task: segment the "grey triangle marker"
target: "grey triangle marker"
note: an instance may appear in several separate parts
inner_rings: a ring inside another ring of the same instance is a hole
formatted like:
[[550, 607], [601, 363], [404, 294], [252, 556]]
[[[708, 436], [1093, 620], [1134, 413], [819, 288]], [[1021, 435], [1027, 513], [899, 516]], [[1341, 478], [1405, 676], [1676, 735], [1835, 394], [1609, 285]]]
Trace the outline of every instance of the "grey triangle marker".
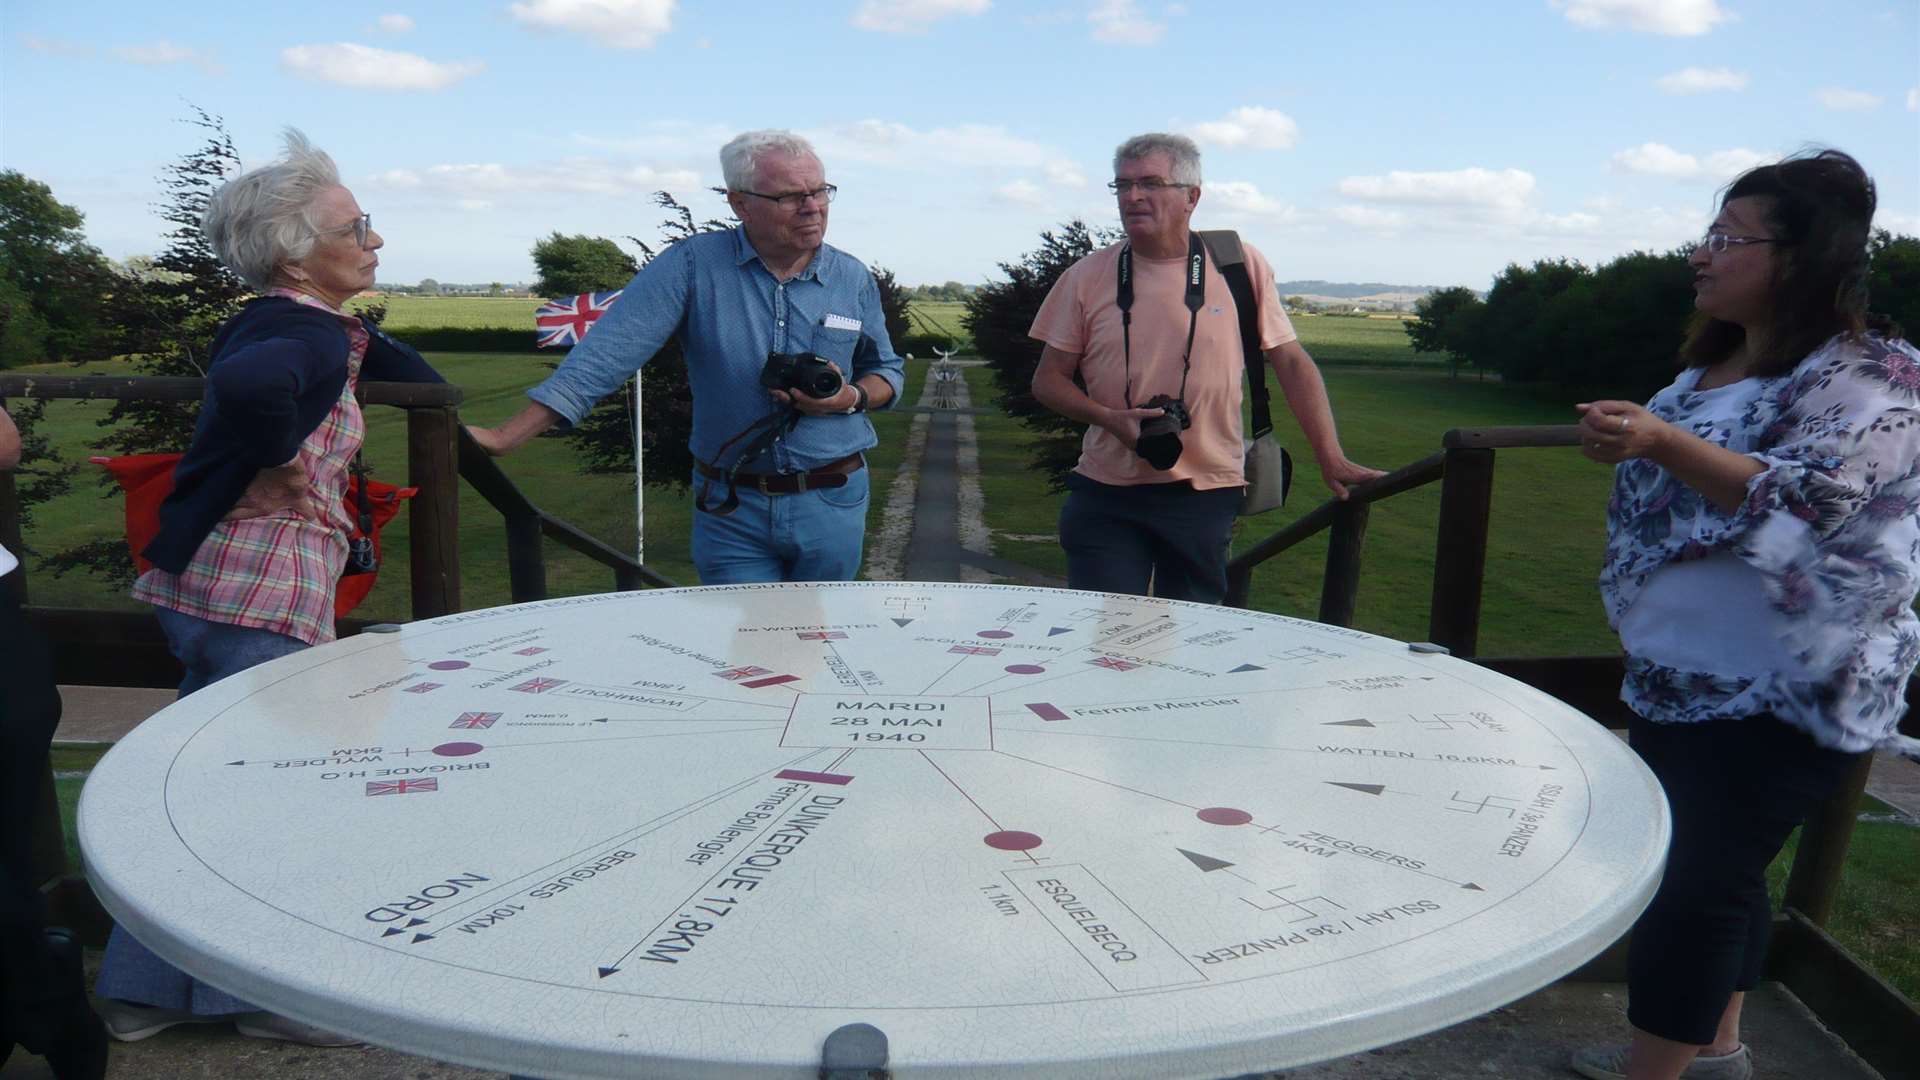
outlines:
[[1339, 782], [1325, 782], [1332, 786], [1336, 786], [1373, 795], [1379, 795], [1385, 790], [1384, 785], [1374, 785]]

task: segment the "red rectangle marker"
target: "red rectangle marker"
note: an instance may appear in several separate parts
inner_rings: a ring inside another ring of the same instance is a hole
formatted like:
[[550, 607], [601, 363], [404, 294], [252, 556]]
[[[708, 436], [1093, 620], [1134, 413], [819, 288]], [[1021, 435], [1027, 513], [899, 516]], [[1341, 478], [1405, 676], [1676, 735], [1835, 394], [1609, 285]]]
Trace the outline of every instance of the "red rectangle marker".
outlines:
[[775, 778], [836, 785], [844, 785], [850, 783], [853, 777], [848, 775], [826, 773], [789, 769], [777, 773]]
[[1069, 719], [1068, 715], [1053, 705], [1046, 703], [1028, 703], [1025, 707], [1045, 721], [1059, 721]]
[[791, 682], [798, 681], [800, 677], [786, 674], [751, 680], [738, 684], [750, 688], [759, 688]]

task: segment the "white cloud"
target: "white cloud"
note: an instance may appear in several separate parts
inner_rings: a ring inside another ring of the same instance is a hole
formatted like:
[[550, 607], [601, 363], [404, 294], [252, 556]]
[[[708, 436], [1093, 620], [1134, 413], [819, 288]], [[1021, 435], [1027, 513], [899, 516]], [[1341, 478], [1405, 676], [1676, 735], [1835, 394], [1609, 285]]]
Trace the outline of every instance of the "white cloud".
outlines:
[[179, 64], [191, 64], [211, 73], [216, 73], [222, 70], [211, 53], [177, 45], [163, 39], [150, 44], [114, 47], [110, 51], [113, 56], [121, 60], [144, 66], [169, 66]]
[[410, 16], [398, 13], [392, 13], [379, 16], [376, 22], [379, 29], [387, 33], [398, 34], [409, 32], [415, 28], [415, 22]]
[[995, 195], [1003, 201], [1021, 206], [1033, 208], [1044, 208], [1047, 204], [1046, 194], [1042, 188], [1025, 179], [1019, 179], [1000, 186], [995, 189]]
[[1909, 90], [1906, 96], [1906, 107], [1908, 111], [1920, 111], [1920, 88], [1914, 88]]
[[476, 209], [464, 203], [488, 203], [499, 196], [572, 194], [581, 195], [646, 195], [658, 190], [691, 189], [701, 184], [700, 174], [689, 169], [663, 169], [645, 165], [622, 165], [602, 159], [572, 159], [533, 165], [505, 165], [494, 163], [460, 163], [435, 165], [422, 169], [394, 169], [372, 175], [371, 185], [396, 190], [432, 192], [457, 198], [465, 209]]
[[670, 29], [677, 0], [527, 0], [510, 4], [509, 11], [520, 22], [541, 28], [574, 31], [598, 43], [620, 48], [647, 48]]
[[1051, 147], [1016, 136], [997, 126], [970, 124], [921, 130], [896, 122], [870, 119], [832, 129], [805, 133], [819, 151], [830, 172], [847, 162], [890, 167], [957, 167], [1014, 170], [1044, 170], [1049, 179], [1066, 186], [1085, 186], [1085, 177], [1066, 155]]
[[1069, 162], [1055, 161], [1042, 167], [1047, 179], [1056, 186], [1064, 188], [1085, 188], [1089, 186], [1089, 181], [1085, 173], [1077, 166]]
[[1726, 68], [1707, 68], [1690, 67], [1656, 79], [1656, 86], [1667, 94], [1684, 95], [1724, 91], [1735, 91], [1744, 90], [1750, 82], [1749, 75]]
[[1156, 43], [1165, 32], [1165, 24], [1150, 20], [1139, 10], [1136, 0], [1097, 0], [1086, 18], [1093, 26], [1093, 36], [1096, 40], [1112, 44], [1144, 46]]
[[88, 45], [42, 38], [32, 35], [24, 35], [21, 40], [23, 45], [31, 51], [49, 55], [79, 57], [91, 56], [94, 50]]
[[1700, 179], [1719, 182], [1755, 166], [1773, 160], [1775, 156], [1744, 148], [1737, 148], [1719, 151], [1701, 157], [1679, 151], [1658, 142], [1647, 143], [1615, 153], [1610, 164], [1615, 171], [1685, 180]]
[[1883, 99], [1876, 95], [1867, 92], [1837, 87], [1829, 87], [1816, 90], [1814, 97], [1822, 105], [1830, 110], [1843, 111], [1861, 111], [1875, 109], [1882, 103]]
[[1336, 220], [1355, 227], [1383, 232], [1397, 230], [1406, 224], [1408, 218], [1401, 212], [1354, 205], [1343, 205], [1332, 208], [1330, 214]]
[[1491, 170], [1473, 167], [1449, 172], [1393, 171], [1384, 176], [1355, 176], [1342, 179], [1336, 186], [1338, 191], [1347, 197], [1371, 201], [1406, 204], [1475, 207], [1503, 211], [1515, 211], [1524, 207], [1535, 190], [1535, 179], [1530, 173], [1516, 169]]
[[1720, 8], [1716, 0], [1550, 0], [1553, 6], [1563, 11], [1568, 21], [1587, 29], [1622, 28], [1670, 36], [1697, 36], [1710, 32], [1716, 24], [1732, 20], [1732, 16]]
[[1222, 210], [1227, 214], [1261, 219], [1278, 223], [1288, 223], [1298, 219], [1298, 212], [1294, 207], [1262, 193], [1254, 183], [1243, 181], [1217, 181], [1205, 185], [1203, 198], [1214, 210]]
[[992, 0], [865, 0], [852, 18], [853, 26], [870, 31], [894, 33], [925, 33], [932, 23], [952, 16], [978, 16], [989, 9]]
[[1224, 119], [1200, 123], [1191, 127], [1191, 134], [1198, 141], [1225, 148], [1246, 147], [1257, 149], [1284, 150], [1293, 148], [1298, 143], [1299, 127], [1292, 118], [1277, 110], [1254, 106], [1235, 109]]
[[281, 52], [281, 65], [289, 72], [308, 79], [364, 89], [399, 90], [439, 90], [477, 74], [486, 69], [483, 62], [440, 63], [414, 54], [344, 43], [293, 46]]

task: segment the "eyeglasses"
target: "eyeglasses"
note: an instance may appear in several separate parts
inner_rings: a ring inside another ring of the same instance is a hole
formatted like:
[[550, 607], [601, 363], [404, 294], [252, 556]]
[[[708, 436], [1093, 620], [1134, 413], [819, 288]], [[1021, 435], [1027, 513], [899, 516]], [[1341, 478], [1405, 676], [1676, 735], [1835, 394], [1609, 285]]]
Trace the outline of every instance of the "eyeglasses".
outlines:
[[777, 195], [770, 195], [744, 189], [737, 189], [739, 193], [767, 200], [774, 203], [784, 210], [797, 211], [808, 199], [817, 199], [822, 205], [832, 203], [837, 193], [837, 185], [825, 184], [819, 188], [809, 191], [790, 192]]
[[351, 232], [358, 246], [363, 249], [367, 248], [369, 236], [372, 232], [370, 213], [364, 213], [347, 224], [332, 229], [321, 231], [318, 235], [325, 236], [341, 235]]
[[1154, 178], [1137, 180], [1126, 180], [1116, 179], [1107, 184], [1108, 189], [1116, 195], [1123, 196], [1137, 189], [1148, 196], [1164, 190], [1189, 188], [1194, 185]]
[[1777, 243], [1778, 238], [1742, 237], [1709, 233], [1703, 238], [1701, 246], [1709, 253], [1716, 254], [1725, 252], [1730, 246], [1739, 245]]

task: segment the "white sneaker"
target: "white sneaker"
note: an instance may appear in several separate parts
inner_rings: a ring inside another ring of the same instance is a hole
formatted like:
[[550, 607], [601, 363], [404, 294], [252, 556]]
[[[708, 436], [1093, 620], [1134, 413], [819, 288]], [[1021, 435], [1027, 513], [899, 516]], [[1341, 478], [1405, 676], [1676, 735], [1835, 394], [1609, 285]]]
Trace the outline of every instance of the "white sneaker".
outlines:
[[129, 1042], [142, 1040], [173, 1026], [191, 1023], [223, 1023], [230, 1017], [223, 1015], [203, 1015], [184, 1010], [165, 1009], [113, 998], [100, 998], [95, 1009], [104, 1022], [110, 1035], [118, 1041]]
[[303, 1023], [265, 1011], [239, 1014], [233, 1018], [237, 1029], [244, 1036], [282, 1040], [313, 1047], [348, 1047], [362, 1045], [362, 1040]]
[[[1723, 1055], [1697, 1055], [1680, 1074], [1682, 1080], [1750, 1080], [1753, 1071], [1749, 1049], [1744, 1043], [1736, 1050]], [[1586, 1048], [1574, 1054], [1569, 1065], [1573, 1071], [1590, 1080], [1625, 1080], [1629, 1050], [1626, 1044]]]

